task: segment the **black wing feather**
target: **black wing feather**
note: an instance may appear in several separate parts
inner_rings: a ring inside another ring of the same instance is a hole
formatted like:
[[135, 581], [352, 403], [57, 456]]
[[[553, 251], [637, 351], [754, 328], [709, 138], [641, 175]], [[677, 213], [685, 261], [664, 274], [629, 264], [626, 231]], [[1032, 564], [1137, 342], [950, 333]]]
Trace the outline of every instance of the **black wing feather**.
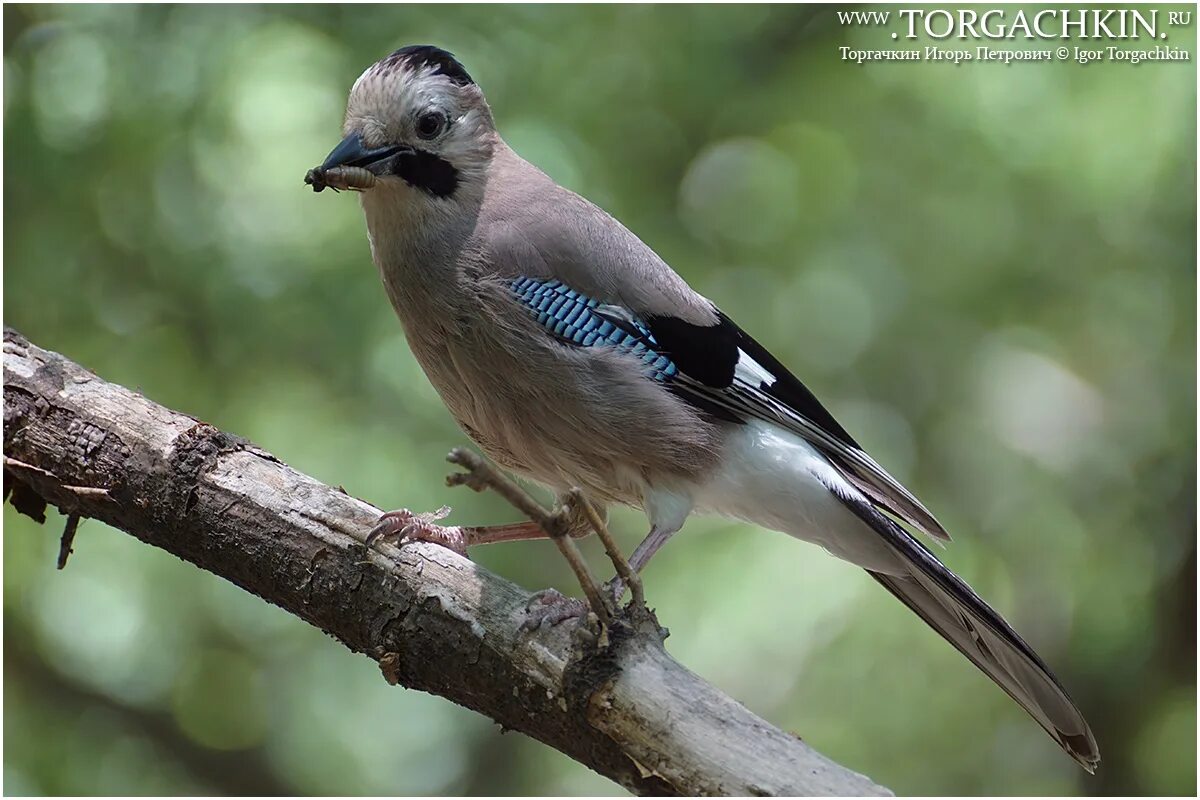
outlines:
[[[672, 317], [648, 317], [645, 322], [660, 346], [679, 367], [679, 376], [672, 382], [671, 389], [703, 410], [734, 421], [757, 418], [776, 423], [809, 441], [824, 453], [846, 478], [877, 505], [937, 539], [948, 540], [950, 536], [932, 514], [906, 489], [869, 456], [801, 381], [768, 351], [720, 311], [717, 325], [697, 326]], [[751, 380], [738, 375], [738, 365], [746, 358], [770, 376], [770, 381]]]
[[710, 390], [735, 391], [736, 367], [744, 352], [776, 378], [771, 385], [758, 387], [764, 394], [796, 413], [810, 420], [847, 447], [860, 448], [856, 442], [809, 390], [763, 347], [722, 312], [718, 312], [718, 324], [707, 327], [694, 325], [672, 317], [648, 317], [647, 325], [661, 345], [669, 352], [683, 374]]

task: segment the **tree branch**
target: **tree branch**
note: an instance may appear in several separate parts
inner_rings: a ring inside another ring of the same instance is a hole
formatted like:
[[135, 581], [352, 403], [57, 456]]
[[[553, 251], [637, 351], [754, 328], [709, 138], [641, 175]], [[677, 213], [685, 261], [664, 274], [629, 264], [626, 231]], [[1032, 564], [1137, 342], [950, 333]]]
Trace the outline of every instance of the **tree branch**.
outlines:
[[443, 548], [423, 543], [367, 548], [363, 542], [381, 512], [370, 505], [293, 470], [251, 443], [107, 382], [57, 354], [38, 348], [8, 329], [4, 341], [4, 493], [19, 510], [38, 518], [48, 502], [70, 514], [99, 519], [230, 581], [326, 631], [352, 650], [377, 659], [388, 681], [437, 694], [546, 743], [638, 794], [839, 795], [888, 794], [885, 789], [821, 756], [795, 737], [773, 727], [672, 660], [653, 631], [644, 633], [616, 618], [600, 646], [571, 623], [529, 632], [520, 630], [530, 593]]

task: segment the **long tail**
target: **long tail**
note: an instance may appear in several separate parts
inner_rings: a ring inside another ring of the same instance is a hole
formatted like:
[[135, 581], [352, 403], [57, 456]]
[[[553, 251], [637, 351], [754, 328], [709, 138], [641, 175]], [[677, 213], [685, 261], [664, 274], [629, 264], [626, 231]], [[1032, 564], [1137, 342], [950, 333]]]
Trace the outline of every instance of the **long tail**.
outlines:
[[1004, 690], [1033, 717], [1070, 756], [1091, 774], [1100, 760], [1097, 743], [1084, 717], [1046, 665], [997, 612], [990, 607], [964, 582], [940, 562], [932, 553], [892, 520], [864, 501], [843, 496], [843, 500], [858, 516], [885, 539], [908, 569], [908, 575], [894, 575], [867, 570], [870, 575], [952, 644]]

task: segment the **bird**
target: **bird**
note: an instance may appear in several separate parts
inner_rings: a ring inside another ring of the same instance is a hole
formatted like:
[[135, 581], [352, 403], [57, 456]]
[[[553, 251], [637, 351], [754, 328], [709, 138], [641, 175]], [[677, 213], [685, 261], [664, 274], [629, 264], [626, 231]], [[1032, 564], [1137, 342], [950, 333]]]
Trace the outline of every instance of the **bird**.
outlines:
[[[787, 533], [860, 567], [1002, 688], [1083, 768], [1093, 773], [1100, 760], [1096, 739], [1079, 709], [1045, 663], [1011, 626], [909, 530], [943, 543], [951, 537], [929, 510], [878, 463], [784, 365], [616, 219], [519, 156], [500, 136], [484, 92], [453, 54], [430, 44], [401, 47], [365, 69], [350, 89], [340, 142], [307, 178], [315, 190], [338, 185], [339, 170], [355, 176], [341, 188], [358, 188], [373, 260], [415, 358], [460, 428], [493, 462], [564, 497], [576, 486], [598, 510], [621, 504], [644, 510], [651, 528], [628, 562], [638, 572], [693, 513], [719, 515]], [[482, 527], [439, 526], [443, 511], [422, 515], [404, 509], [383, 515], [378, 530], [433, 541], [463, 553], [470, 545], [546, 536], [532, 522]], [[582, 536], [588, 526], [577, 519], [570, 533]]]

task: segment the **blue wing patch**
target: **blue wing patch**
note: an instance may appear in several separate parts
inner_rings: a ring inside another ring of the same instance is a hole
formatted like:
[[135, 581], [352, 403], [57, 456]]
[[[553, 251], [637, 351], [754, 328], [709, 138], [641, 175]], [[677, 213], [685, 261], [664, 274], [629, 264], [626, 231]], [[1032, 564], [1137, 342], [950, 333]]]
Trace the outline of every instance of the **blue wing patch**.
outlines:
[[623, 310], [582, 295], [556, 280], [546, 281], [528, 278], [515, 278], [508, 283], [515, 297], [535, 315], [537, 322], [562, 341], [581, 347], [610, 347], [639, 356], [644, 364], [647, 376], [658, 382], [668, 382], [678, 374], [677, 365], [665, 353], [646, 325]]

